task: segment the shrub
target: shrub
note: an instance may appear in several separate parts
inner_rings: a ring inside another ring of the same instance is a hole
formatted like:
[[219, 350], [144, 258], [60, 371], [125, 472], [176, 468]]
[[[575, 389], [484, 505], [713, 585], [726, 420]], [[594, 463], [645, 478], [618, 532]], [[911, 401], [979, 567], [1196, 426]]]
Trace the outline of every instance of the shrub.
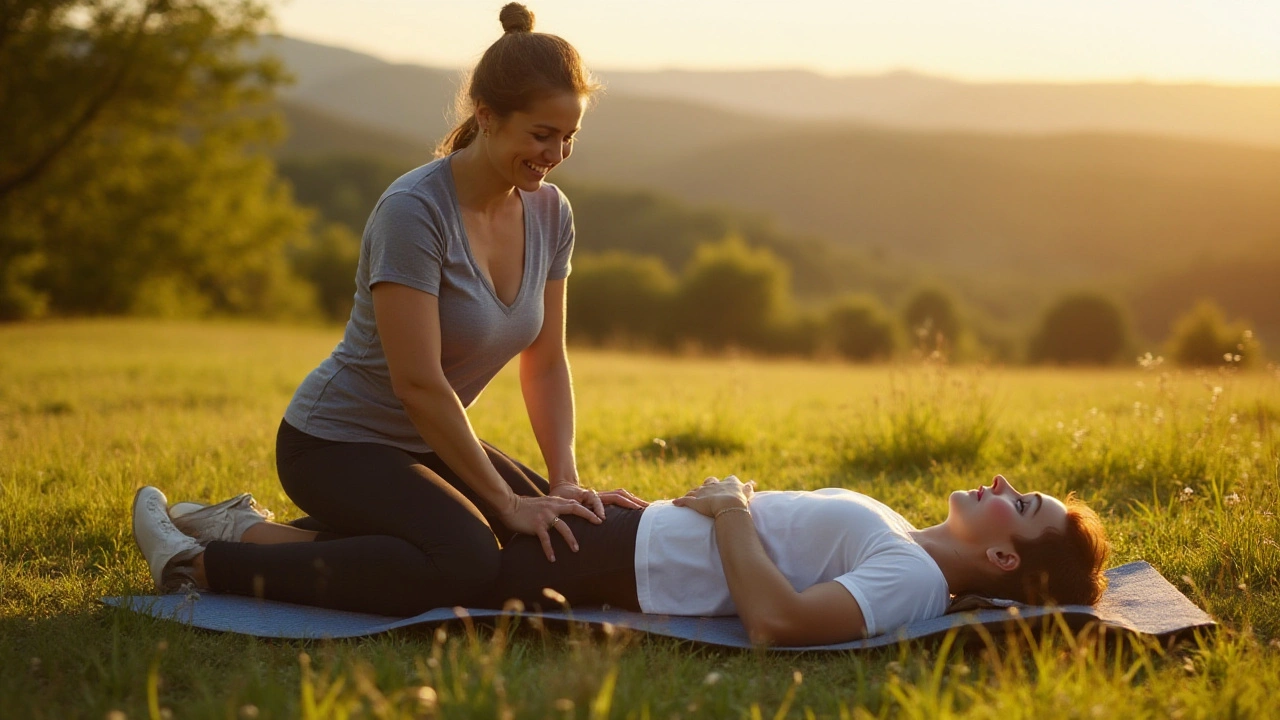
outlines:
[[618, 253], [575, 259], [573, 274], [567, 286], [568, 298], [567, 332], [570, 338], [598, 342], [621, 339], [654, 343], [662, 342], [670, 335], [667, 314], [675, 288], [675, 280], [659, 259]]
[[921, 347], [929, 351], [956, 347], [962, 329], [956, 302], [950, 294], [940, 288], [926, 287], [918, 290], [911, 295], [903, 306], [902, 317], [905, 329], [911, 337], [916, 339]]
[[330, 223], [322, 228], [304, 245], [292, 249], [292, 263], [298, 275], [310, 283], [315, 289], [320, 310], [327, 319], [337, 321], [345, 320], [350, 314], [354, 298], [355, 288], [354, 280], [359, 260], [360, 240], [343, 225]]
[[1207, 299], [1176, 321], [1168, 345], [1168, 354], [1178, 364], [1186, 366], [1212, 366], [1238, 364], [1251, 364], [1260, 354], [1260, 346], [1253, 340], [1252, 333], [1243, 322], [1228, 323], [1219, 307]]
[[781, 315], [789, 299], [789, 272], [785, 264], [766, 249], [749, 249], [740, 238], [731, 235], [722, 242], [701, 246], [684, 272], [676, 298], [674, 315], [682, 337], [715, 348], [737, 345], [759, 347], [767, 337], [771, 327]]
[[897, 344], [893, 321], [880, 303], [873, 297], [861, 296], [850, 296], [839, 301], [830, 310], [827, 316], [827, 335], [833, 349], [843, 357], [857, 361], [869, 361], [889, 358], [894, 354]]
[[1033, 362], [1044, 362], [1064, 364], [1110, 364], [1120, 358], [1128, 346], [1128, 326], [1121, 308], [1116, 301], [1096, 293], [1080, 292], [1069, 294], [1062, 298], [1049, 309], [1030, 345], [1028, 358]]

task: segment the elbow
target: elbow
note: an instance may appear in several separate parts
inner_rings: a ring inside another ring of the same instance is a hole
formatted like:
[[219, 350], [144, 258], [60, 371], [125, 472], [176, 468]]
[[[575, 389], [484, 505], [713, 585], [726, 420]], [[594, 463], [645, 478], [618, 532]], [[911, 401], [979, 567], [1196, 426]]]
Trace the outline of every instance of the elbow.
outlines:
[[796, 634], [794, 629], [786, 616], [757, 616], [741, 618], [749, 638], [753, 644], [769, 646], [783, 646], [800, 644], [795, 642]]
[[436, 378], [420, 376], [418, 377], [392, 378], [392, 389], [393, 393], [406, 409], [438, 406], [439, 399], [443, 392], [452, 394], [452, 389], [443, 377]]

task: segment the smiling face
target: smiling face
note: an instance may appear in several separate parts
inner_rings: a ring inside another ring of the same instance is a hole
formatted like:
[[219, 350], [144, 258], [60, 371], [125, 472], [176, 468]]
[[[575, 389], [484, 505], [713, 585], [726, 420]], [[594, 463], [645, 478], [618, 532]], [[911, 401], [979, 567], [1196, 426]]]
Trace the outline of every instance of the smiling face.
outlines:
[[482, 129], [488, 129], [489, 133], [483, 140], [484, 154], [495, 173], [510, 185], [529, 192], [536, 191], [551, 170], [567, 159], [572, 152], [575, 134], [579, 130], [587, 99], [570, 92], [561, 92], [536, 100], [525, 110], [513, 112], [505, 118], [497, 117], [493, 111], [483, 104], [476, 109], [476, 117]]
[[949, 514], [946, 522], [955, 536], [971, 544], [986, 548], [988, 559], [1003, 571], [1017, 568], [1018, 560], [1013, 544], [1014, 536], [1028, 540], [1040, 537], [1045, 530], [1052, 529], [1064, 532], [1067, 524], [1067, 510], [1065, 505], [1054, 497], [1038, 493], [1020, 493], [1003, 476], [997, 475], [989, 486], [982, 486], [976, 489], [955, 491], [949, 496]]

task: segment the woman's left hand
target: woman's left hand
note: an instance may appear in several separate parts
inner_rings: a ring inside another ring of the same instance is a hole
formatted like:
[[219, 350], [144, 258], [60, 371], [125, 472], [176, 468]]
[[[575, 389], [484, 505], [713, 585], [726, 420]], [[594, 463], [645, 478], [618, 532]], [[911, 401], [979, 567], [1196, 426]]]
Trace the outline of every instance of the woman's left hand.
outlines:
[[604, 505], [615, 505], [626, 508], [635, 509], [641, 509], [647, 507], [649, 503], [635, 496], [627, 490], [620, 488], [608, 491], [598, 492], [571, 482], [563, 482], [552, 487], [549, 494], [553, 496], [575, 500], [589, 509], [603, 520], [605, 516]]
[[747, 508], [753, 497], [755, 488], [754, 480], [743, 483], [735, 476], [731, 475], [721, 480], [714, 477], [707, 477], [701, 485], [691, 490], [683, 496], [674, 500], [673, 505], [690, 508], [705, 516], [714, 518], [715, 514], [722, 510], [736, 507]]

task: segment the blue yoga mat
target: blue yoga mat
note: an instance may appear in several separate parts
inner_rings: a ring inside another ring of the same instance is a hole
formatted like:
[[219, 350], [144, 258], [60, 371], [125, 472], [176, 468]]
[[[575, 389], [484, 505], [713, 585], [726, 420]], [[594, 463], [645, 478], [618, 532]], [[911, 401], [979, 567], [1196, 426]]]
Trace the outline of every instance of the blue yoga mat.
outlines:
[[[985, 606], [915, 623], [889, 633], [858, 641], [803, 648], [773, 648], [777, 650], [848, 650], [881, 647], [903, 640], [941, 636], [953, 628], [984, 626], [996, 633], [1006, 630], [1016, 619], [1036, 619], [1059, 612], [1074, 629], [1091, 623], [1154, 636], [1165, 636], [1215, 625], [1213, 620], [1145, 562], [1134, 562], [1105, 571], [1110, 584], [1096, 607], [1073, 605], [1053, 608], [1020, 605], [1011, 601], [987, 599], [977, 604]], [[439, 608], [406, 619], [333, 610], [207, 592], [184, 595], [111, 597], [102, 599], [105, 604], [204, 629], [273, 638], [324, 639], [370, 636], [409, 626], [430, 625], [455, 620], [463, 613], [473, 618], [491, 618], [503, 615], [502, 610]], [[737, 617], [704, 618], [648, 615], [620, 610], [583, 609], [570, 612], [544, 612], [536, 615], [545, 620], [581, 622], [599, 626], [604, 624], [702, 643], [739, 648], [753, 647]]]

